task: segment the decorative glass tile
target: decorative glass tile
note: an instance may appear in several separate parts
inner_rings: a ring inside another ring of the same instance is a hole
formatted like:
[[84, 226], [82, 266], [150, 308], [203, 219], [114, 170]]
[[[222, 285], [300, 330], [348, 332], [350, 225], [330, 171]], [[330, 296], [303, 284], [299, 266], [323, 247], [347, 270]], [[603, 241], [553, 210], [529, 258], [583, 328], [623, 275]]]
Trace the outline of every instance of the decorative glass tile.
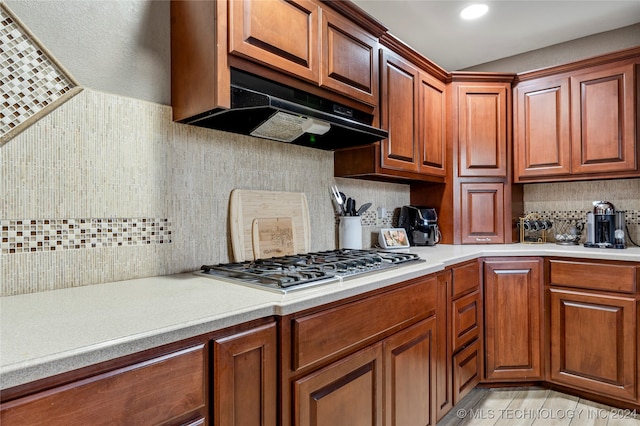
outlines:
[[12, 14], [4, 3], [0, 1], [0, 146], [5, 143], [34, 122], [70, 98], [81, 90], [76, 83], [16, 17]]
[[171, 221], [166, 218], [162, 219], [146, 218], [93, 218], [89, 219], [46, 219], [24, 220], [0, 220], [0, 245], [2, 254], [82, 249], [153, 244], [164, 244], [171, 243]]

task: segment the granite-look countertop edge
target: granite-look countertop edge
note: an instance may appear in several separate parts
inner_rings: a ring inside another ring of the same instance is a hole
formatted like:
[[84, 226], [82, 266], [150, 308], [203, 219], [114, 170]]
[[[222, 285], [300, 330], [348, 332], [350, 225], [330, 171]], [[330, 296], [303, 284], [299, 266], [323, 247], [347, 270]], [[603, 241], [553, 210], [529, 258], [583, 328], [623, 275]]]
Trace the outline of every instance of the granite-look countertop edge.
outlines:
[[640, 247], [622, 250], [585, 248], [581, 246], [560, 246], [552, 244], [510, 244], [506, 245], [445, 245], [412, 248], [425, 262], [347, 280], [335, 285], [318, 287], [284, 295], [222, 282], [188, 273], [110, 283], [25, 295], [0, 298], [0, 308], [13, 307], [0, 310], [2, 321], [0, 328], [0, 389], [4, 389], [166, 344], [222, 329], [271, 315], [287, 315], [439, 271], [448, 266], [481, 257], [500, 256], [551, 256], [609, 260], [640, 261]]

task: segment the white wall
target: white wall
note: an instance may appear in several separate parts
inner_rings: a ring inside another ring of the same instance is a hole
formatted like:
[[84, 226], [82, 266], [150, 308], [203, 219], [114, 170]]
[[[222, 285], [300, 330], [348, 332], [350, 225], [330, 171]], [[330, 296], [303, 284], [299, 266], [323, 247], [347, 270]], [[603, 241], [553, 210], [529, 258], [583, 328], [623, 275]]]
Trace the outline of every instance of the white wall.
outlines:
[[166, 0], [102, 0], [9, 0], [4, 2], [82, 86], [109, 93], [170, 105], [170, 2]]

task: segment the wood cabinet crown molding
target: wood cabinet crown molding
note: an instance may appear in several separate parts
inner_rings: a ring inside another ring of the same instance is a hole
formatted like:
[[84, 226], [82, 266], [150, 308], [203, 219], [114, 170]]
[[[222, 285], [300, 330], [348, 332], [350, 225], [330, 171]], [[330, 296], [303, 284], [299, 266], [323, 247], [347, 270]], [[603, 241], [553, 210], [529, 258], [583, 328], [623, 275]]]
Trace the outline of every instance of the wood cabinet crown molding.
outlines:
[[450, 77], [449, 72], [427, 58], [396, 37], [388, 33], [385, 33], [380, 36], [379, 40], [380, 44], [392, 50], [411, 62], [423, 71], [424, 71], [443, 82], [446, 82], [450, 81]]
[[484, 72], [463, 71], [454, 71], [450, 73], [448, 81], [453, 82], [470, 82], [493, 83], [508, 83], [513, 84], [516, 77], [515, 73]]
[[326, 5], [333, 9], [360, 26], [376, 37], [380, 37], [388, 31], [388, 28], [380, 22], [368, 14], [351, 1], [337, 0], [320, 0], [320, 2], [323, 6]]
[[520, 73], [515, 76], [514, 84], [538, 78], [557, 75], [562, 73], [569, 72], [592, 67], [622, 60], [631, 59], [640, 55], [640, 46], [616, 51], [606, 54], [592, 57], [560, 65], [547, 67]]

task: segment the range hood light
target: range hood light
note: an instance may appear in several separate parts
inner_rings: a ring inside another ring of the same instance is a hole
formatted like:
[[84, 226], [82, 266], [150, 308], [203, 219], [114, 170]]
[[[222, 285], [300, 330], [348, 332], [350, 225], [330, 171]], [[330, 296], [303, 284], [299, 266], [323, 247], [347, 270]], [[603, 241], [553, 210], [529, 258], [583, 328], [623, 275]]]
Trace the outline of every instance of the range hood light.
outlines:
[[268, 139], [276, 140], [282, 142], [291, 142], [306, 132], [303, 127], [306, 123], [307, 119], [280, 111], [278, 111], [270, 117], [250, 133], [251, 136]]
[[308, 118], [306, 122], [302, 125], [304, 132], [319, 135], [323, 135], [329, 131], [331, 127], [330, 123], [312, 118]]

